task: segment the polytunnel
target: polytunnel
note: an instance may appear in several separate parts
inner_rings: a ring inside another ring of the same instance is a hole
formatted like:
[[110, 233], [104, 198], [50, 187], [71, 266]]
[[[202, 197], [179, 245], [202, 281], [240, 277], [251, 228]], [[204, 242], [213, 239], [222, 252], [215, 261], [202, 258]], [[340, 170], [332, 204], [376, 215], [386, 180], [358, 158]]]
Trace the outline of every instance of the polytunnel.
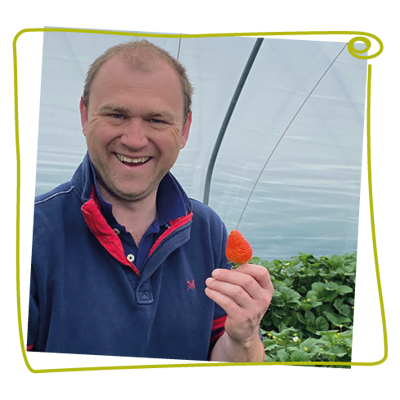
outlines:
[[[289, 258], [303, 252], [324, 255], [341, 254], [357, 251], [357, 246], [367, 62], [350, 55], [344, 42], [244, 37], [197, 37], [185, 38], [145, 37], [172, 54], [185, 66], [194, 88], [192, 123], [188, 141], [171, 171], [190, 197], [205, 202], [218, 213], [230, 232], [240, 222], [239, 229], [252, 245], [255, 256], [268, 260]], [[79, 103], [87, 70], [92, 61], [108, 48], [118, 43], [139, 39], [139, 36], [61, 32], [44, 32], [36, 184], [36, 195], [41, 194], [70, 179], [86, 153], [86, 144], [80, 124]], [[249, 73], [242, 79], [247, 64]], [[243, 83], [238, 94], [238, 83]]]

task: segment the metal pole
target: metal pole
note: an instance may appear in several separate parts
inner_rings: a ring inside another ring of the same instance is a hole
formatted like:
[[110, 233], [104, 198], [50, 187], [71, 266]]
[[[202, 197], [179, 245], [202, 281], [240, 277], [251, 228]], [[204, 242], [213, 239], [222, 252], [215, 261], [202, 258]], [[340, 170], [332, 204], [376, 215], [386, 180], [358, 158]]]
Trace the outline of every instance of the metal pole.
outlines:
[[209, 163], [206, 177], [203, 201], [204, 204], [208, 205], [210, 189], [211, 179], [217, 155], [223, 139], [226, 130], [239, 97], [248, 75], [251, 69], [260, 47], [263, 41], [263, 38], [258, 38], [249, 57], [235, 91], [228, 109], [218, 135]]

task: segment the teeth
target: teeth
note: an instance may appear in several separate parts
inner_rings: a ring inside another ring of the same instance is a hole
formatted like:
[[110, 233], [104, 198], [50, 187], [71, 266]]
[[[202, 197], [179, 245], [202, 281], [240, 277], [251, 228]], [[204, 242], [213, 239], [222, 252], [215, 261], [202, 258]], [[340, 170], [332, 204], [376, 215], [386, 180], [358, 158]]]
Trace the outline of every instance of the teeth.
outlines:
[[149, 157], [145, 157], [133, 159], [129, 158], [119, 154], [117, 154], [118, 159], [123, 162], [134, 163], [141, 163], [145, 162], [149, 160]]

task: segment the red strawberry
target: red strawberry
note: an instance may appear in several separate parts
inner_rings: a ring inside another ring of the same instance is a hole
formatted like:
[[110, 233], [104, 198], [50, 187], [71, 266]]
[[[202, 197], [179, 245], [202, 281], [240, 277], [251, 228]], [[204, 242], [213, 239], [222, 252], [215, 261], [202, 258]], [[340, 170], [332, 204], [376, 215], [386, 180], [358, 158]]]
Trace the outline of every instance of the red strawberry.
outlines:
[[234, 268], [239, 267], [235, 264], [243, 264], [248, 262], [252, 257], [252, 248], [249, 243], [238, 230], [233, 230], [228, 237], [227, 242], [226, 251], [226, 255], [229, 261], [234, 264]]

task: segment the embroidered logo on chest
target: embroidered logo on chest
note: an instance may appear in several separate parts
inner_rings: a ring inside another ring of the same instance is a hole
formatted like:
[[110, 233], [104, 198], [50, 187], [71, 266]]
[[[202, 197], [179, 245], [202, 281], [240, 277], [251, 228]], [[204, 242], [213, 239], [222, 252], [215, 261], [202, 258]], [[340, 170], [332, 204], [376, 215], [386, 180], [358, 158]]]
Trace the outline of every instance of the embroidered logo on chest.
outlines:
[[188, 290], [192, 290], [195, 289], [195, 281], [193, 280], [191, 281], [193, 282], [187, 281], [188, 286]]

